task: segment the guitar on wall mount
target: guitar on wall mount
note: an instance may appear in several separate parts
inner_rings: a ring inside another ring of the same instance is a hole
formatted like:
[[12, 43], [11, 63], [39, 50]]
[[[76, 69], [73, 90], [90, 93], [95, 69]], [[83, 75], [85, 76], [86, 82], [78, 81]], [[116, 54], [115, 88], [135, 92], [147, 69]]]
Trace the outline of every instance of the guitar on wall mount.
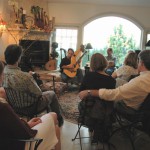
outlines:
[[[84, 47], [84, 45], [81, 45], [80, 49], [77, 50], [71, 58], [71, 64], [69, 64], [74, 66], [74, 68], [72, 69], [63, 69], [63, 72], [68, 76], [71, 78], [75, 77], [77, 73], [77, 69], [81, 66], [78, 64], [80, 64], [82, 57], [88, 52], [86, 51], [84, 51]], [[85, 52], [78, 58], [77, 59], [79, 52], [83, 52], [83, 51]]]

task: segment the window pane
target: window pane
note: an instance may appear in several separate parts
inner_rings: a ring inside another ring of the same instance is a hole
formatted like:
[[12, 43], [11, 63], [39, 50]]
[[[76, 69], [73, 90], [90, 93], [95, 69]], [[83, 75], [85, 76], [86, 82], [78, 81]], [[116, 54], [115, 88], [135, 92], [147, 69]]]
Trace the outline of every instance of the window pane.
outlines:
[[69, 48], [74, 48], [72, 49], [76, 50], [77, 40], [77, 31], [78, 33], [77, 29], [56, 29], [56, 42], [58, 43], [58, 47], [57, 50], [59, 54], [58, 61], [58, 66], [57, 66], [59, 69], [59, 65], [61, 60], [61, 55], [62, 53], [62, 58], [65, 56], [63, 51], [61, 54], [60, 49], [61, 48], [62, 48], [66, 50]]

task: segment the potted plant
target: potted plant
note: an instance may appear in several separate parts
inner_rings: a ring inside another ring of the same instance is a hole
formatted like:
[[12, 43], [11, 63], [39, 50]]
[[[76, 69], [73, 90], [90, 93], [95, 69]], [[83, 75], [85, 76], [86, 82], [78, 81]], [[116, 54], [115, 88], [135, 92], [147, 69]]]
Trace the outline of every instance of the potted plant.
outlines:
[[58, 43], [57, 42], [53, 42], [52, 45], [52, 50], [50, 56], [52, 59], [56, 59], [59, 55], [59, 54], [56, 50], [57, 46], [58, 48]]

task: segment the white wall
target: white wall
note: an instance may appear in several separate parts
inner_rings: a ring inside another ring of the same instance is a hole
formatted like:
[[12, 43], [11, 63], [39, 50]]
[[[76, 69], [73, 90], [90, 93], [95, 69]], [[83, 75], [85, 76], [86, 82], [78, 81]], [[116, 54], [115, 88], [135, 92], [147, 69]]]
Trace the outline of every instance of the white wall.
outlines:
[[[131, 20], [144, 30], [142, 48], [144, 47], [146, 38], [146, 33], [150, 28], [150, 18], [149, 20], [150, 8], [148, 7], [140, 7], [120, 6], [100, 5], [83, 4], [65, 3], [49, 3], [49, 15], [55, 17], [55, 20], [56, 26], [76, 26], [80, 28], [80, 31], [81, 31], [81, 28], [90, 21], [96, 19], [94, 18], [100, 17], [114, 15], [123, 17], [130, 20], [131, 22]], [[82, 38], [82, 33], [80, 32], [80, 41]]]

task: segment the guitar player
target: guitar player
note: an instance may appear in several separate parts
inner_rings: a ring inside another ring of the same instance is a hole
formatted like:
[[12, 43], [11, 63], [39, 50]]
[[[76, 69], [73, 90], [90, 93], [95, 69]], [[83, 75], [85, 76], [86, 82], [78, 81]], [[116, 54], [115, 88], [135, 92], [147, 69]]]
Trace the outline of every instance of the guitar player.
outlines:
[[69, 48], [67, 54], [67, 56], [61, 60], [60, 66], [61, 72], [61, 77], [63, 81], [63, 82], [68, 83], [68, 80], [73, 79], [73, 83], [81, 83], [83, 78], [83, 74], [81, 69], [79, 68], [77, 69], [76, 74], [74, 77], [71, 77], [65, 73], [64, 74], [64, 70], [69, 70], [71, 72], [74, 70], [75, 66], [74, 64], [71, 64], [71, 59], [73, 56], [74, 58], [76, 54], [77, 56], [77, 51], [78, 53], [83, 52], [83, 49], [80, 49], [75, 52], [74, 51], [72, 48]]

